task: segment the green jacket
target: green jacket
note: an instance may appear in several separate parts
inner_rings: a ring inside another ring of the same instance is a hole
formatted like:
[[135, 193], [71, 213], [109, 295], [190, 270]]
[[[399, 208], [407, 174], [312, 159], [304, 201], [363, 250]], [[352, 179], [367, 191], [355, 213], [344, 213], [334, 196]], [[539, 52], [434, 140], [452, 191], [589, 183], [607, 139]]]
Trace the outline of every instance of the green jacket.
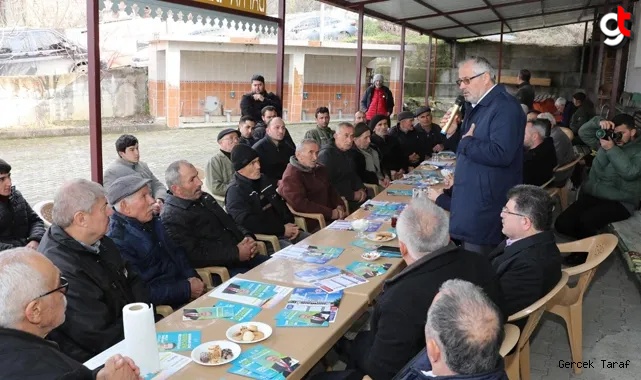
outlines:
[[620, 202], [631, 211], [637, 208], [641, 199], [641, 139], [631, 141], [622, 146], [615, 146], [607, 151], [601, 148], [599, 140], [596, 136], [596, 131], [600, 128], [599, 123], [602, 119], [598, 116], [591, 119], [580, 128], [579, 133], [580, 138], [592, 148], [597, 149], [597, 153], [593, 161], [588, 178], [582, 188], [588, 194], [601, 198]]
[[319, 145], [319, 149], [331, 142], [335, 133], [329, 126], [325, 128], [321, 128], [317, 126], [315, 128], [307, 131], [303, 139], [314, 139]]
[[[590, 105], [586, 104], [582, 104], [574, 113], [571, 118], [569, 128], [573, 131], [576, 136], [582, 125], [590, 120], [590, 118], [594, 117], [595, 113], [593, 109]], [[586, 141], [583, 142], [587, 143]]]
[[227, 188], [232, 180], [234, 172], [231, 160], [220, 151], [209, 160], [206, 166], [205, 180], [208, 188], [211, 193], [215, 195], [225, 197]]

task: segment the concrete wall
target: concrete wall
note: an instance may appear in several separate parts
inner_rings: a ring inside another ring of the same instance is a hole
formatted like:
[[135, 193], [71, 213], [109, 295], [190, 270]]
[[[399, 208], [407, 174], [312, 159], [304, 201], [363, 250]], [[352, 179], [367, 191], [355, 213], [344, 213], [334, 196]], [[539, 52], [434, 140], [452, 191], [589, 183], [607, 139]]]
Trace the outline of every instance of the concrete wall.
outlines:
[[[83, 121], [89, 119], [88, 85], [87, 76], [80, 74], [64, 74], [66, 75], [49, 76], [0, 77], [0, 128], [19, 126], [31, 126], [44, 127], [53, 123], [78, 120]], [[147, 112], [147, 72], [143, 69], [129, 69], [110, 70], [102, 75], [101, 85], [102, 111], [102, 117], [126, 117]]]
[[635, 5], [634, 9], [633, 32], [633, 36], [636, 37], [629, 41], [630, 45], [627, 67], [625, 82], [624, 91], [629, 92], [641, 92], [641, 39], [637, 37], [641, 35], [641, 7]]

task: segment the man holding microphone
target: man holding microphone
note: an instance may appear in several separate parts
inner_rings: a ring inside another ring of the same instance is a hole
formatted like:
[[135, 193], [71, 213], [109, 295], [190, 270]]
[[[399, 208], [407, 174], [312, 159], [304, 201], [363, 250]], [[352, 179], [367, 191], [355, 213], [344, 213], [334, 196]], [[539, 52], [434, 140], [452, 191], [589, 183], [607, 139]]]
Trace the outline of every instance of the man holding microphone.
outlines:
[[[463, 93], [465, 100], [465, 113], [462, 125], [459, 129], [455, 119], [445, 131], [451, 144], [458, 141], [456, 171], [452, 193], [450, 223], [450, 234], [452, 239], [458, 242], [467, 250], [487, 254], [503, 240], [500, 212], [505, 203], [508, 190], [514, 186], [522, 183], [524, 127], [526, 123], [526, 117], [518, 101], [505, 90], [504, 86], [496, 84], [494, 68], [484, 57], [470, 57], [459, 63], [459, 78], [456, 82]], [[447, 126], [451, 111], [441, 119], [441, 126]]]

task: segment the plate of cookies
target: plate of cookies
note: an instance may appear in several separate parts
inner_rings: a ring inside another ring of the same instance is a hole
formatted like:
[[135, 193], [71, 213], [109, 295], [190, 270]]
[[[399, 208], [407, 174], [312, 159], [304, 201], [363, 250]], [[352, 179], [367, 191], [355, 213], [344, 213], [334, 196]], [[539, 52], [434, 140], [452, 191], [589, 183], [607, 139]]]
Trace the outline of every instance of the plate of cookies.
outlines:
[[366, 235], [367, 239], [376, 242], [387, 242], [392, 240], [396, 238], [396, 234], [392, 232], [389, 232], [384, 231], [380, 232], [376, 232], [370, 233]]
[[222, 340], [212, 341], [201, 344], [192, 350], [191, 355], [192, 360], [200, 365], [209, 366], [216, 366], [225, 364], [231, 362], [239, 356], [241, 352], [241, 348], [238, 344]]
[[253, 322], [249, 323], [243, 323], [237, 324], [229, 328], [226, 332], [227, 339], [240, 344], [247, 344], [260, 342], [268, 338], [272, 333], [272, 327], [267, 324], [260, 322]]

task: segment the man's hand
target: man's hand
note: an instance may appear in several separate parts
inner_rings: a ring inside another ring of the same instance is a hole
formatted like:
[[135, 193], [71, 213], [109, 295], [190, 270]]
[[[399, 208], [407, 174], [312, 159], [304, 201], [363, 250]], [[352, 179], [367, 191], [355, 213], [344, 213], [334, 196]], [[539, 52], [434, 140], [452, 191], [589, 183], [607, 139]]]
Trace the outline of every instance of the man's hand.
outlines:
[[332, 219], [334, 220], [343, 219], [346, 215], [345, 216], [345, 212], [340, 206], [333, 210], [332, 211]]
[[409, 162], [413, 163], [418, 161], [420, 157], [417, 153], [412, 153], [409, 157]]
[[435, 202], [438, 197], [442, 194], [443, 194], [443, 190], [441, 189], [436, 189], [433, 187], [428, 187], [427, 192], [427, 197], [434, 202]]
[[613, 130], [615, 127], [614, 123], [611, 121], [606, 120], [602, 120], [599, 124], [601, 128], [601, 129], [608, 130]]
[[30, 248], [34, 250], [37, 250], [39, 245], [39, 242], [35, 241], [31, 241], [24, 247], [29, 248]]
[[285, 229], [285, 231], [284, 236], [290, 240], [295, 238], [298, 234], [298, 226], [292, 223], [288, 223], [284, 225]]
[[454, 178], [453, 174], [449, 174], [445, 176], [444, 180], [444, 184], [446, 189], [450, 189], [453, 186], [454, 182]]
[[237, 246], [239, 251], [239, 257], [240, 261], [247, 261], [251, 259], [254, 255], [254, 254], [256, 243], [251, 243], [245, 238], [244, 240], [240, 242]]
[[[449, 137], [455, 133], [461, 120], [459, 115], [461, 114], [457, 113], [454, 120], [447, 131], [446, 132], [446, 136]], [[441, 129], [442, 130], [447, 123], [451, 116], [451, 110], [448, 110], [444, 116], [441, 119], [439, 124]]]
[[444, 149], [444, 145], [442, 144], [438, 144], [434, 146], [432, 150], [434, 151], [432, 152], [438, 152], [436, 153], [443, 151]]
[[354, 193], [354, 200], [358, 202], [362, 202], [367, 198], [367, 194], [366, 190], [362, 189], [359, 190], [355, 192]]
[[131, 359], [118, 354], [111, 357], [105, 362], [105, 366], [97, 373], [96, 380], [140, 380], [140, 370]]
[[253, 96], [254, 100], [259, 101], [264, 101], [264, 96], [261, 94], [253, 94]]
[[599, 139], [599, 141], [601, 145], [602, 148], [607, 151], [611, 149], [611, 148], [615, 146], [615, 143], [610, 139]]
[[464, 138], [469, 137], [473, 137], [474, 131], [476, 126], [473, 122], [470, 128], [467, 133], [462, 137]]
[[188, 281], [190, 285], [191, 295], [191, 300], [196, 299], [201, 296], [204, 292], [205, 289], [204, 284], [201, 280], [195, 277], [190, 277]]
[[384, 177], [383, 179], [379, 180], [380, 187], [381, 186], [385, 188], [389, 186], [390, 184], [390, 178], [388, 177]]

